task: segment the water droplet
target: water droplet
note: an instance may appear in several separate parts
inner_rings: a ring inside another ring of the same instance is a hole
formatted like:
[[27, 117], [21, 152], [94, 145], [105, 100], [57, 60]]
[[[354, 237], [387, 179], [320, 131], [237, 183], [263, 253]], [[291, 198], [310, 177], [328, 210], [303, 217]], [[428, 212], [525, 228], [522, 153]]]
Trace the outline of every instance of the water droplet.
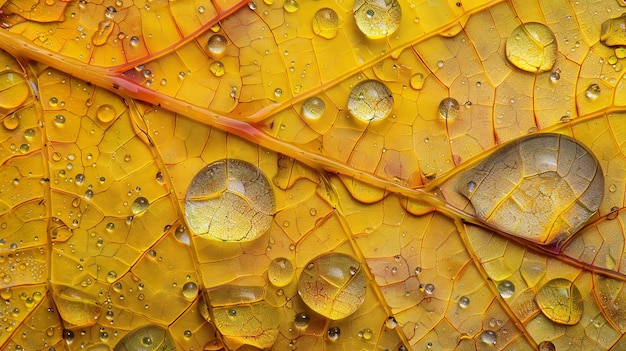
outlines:
[[[358, 261], [349, 255], [338, 253], [329, 253], [318, 257], [309, 262], [299, 278], [298, 287], [298, 292], [304, 302], [314, 311], [324, 316], [334, 320], [345, 318], [355, 312], [364, 301], [367, 285], [365, 275]], [[351, 274], [350, 267], [357, 268], [356, 274]]]
[[64, 286], [53, 285], [54, 294], [51, 294], [55, 303], [57, 310], [65, 322], [69, 323], [77, 327], [87, 327], [95, 324], [101, 312], [101, 308], [96, 300], [83, 292], [70, 287]]
[[[454, 190], [470, 201], [478, 217], [487, 224], [503, 231], [543, 245], [552, 244], [566, 239], [577, 232], [598, 209], [604, 192], [604, 179], [601, 168], [596, 158], [584, 145], [569, 137], [556, 134], [540, 133], [528, 135], [508, 143], [502, 144], [487, 157], [480, 162], [451, 180]], [[468, 183], [473, 181], [476, 185], [473, 191], [469, 191]], [[459, 206], [468, 206], [463, 200]]]
[[275, 258], [270, 264], [268, 270], [268, 278], [271, 284], [278, 287], [283, 287], [287, 285], [292, 281], [295, 274], [295, 271], [291, 261], [285, 258]]
[[120, 339], [114, 349], [119, 350], [177, 350], [177, 346], [168, 330], [160, 326], [154, 325], [144, 325], [133, 330]]
[[255, 11], [257, 9], [257, 5], [255, 1], [250, 1], [248, 4], [248, 8], [253, 11]]
[[114, 18], [116, 16], [117, 12], [116, 8], [112, 6], [108, 6], [105, 11], [105, 16], [110, 19]]
[[198, 9], [198, 13], [203, 14], [205, 11], [205, 7], [203, 6], [199, 6]]
[[390, 115], [394, 104], [394, 99], [388, 87], [384, 84], [375, 80], [366, 80], [356, 85], [350, 93], [348, 101], [348, 109], [352, 116], [360, 120], [365, 122], [382, 120]]
[[480, 337], [482, 342], [483, 342], [490, 345], [496, 345], [497, 341], [497, 336], [495, 332], [491, 330], [486, 330], [481, 333]]
[[586, 97], [591, 100], [594, 100], [598, 98], [601, 92], [601, 89], [599, 85], [595, 83], [593, 83], [586, 89], [585, 94]]
[[387, 0], [383, 1], [367, 0], [356, 0], [353, 8], [355, 21], [361, 32], [371, 39], [383, 38], [395, 32], [400, 25], [402, 13], [400, 5], [397, 0]]
[[303, 312], [299, 312], [301, 313], [296, 314], [294, 322], [296, 328], [301, 329], [305, 329], [309, 326], [310, 322], [310, 317], [307, 313]]
[[325, 104], [323, 100], [317, 97], [310, 97], [303, 102], [302, 109], [302, 113], [304, 117], [313, 120], [318, 119], [324, 115], [325, 109]]
[[101, 46], [107, 43], [107, 41], [114, 29], [113, 23], [109, 20], [105, 20], [100, 22], [99, 22], [97, 30], [93, 34], [91, 40], [94, 46]]
[[551, 73], [550, 76], [550, 81], [554, 83], [558, 82], [560, 78], [560, 69], [557, 69], [557, 70]]
[[299, 7], [299, 2], [298, 4], [297, 0], [284, 0], [283, 7], [286, 12], [291, 13], [298, 11]]
[[114, 271], [109, 271], [107, 274], [106, 279], [108, 283], [112, 283], [116, 281], [117, 279], [117, 273]]
[[338, 29], [339, 23], [339, 18], [337, 14], [333, 9], [327, 8], [322, 8], [316, 12], [312, 20], [312, 24], [313, 32], [317, 35], [323, 38], [330, 39], [336, 37]]
[[389, 329], [394, 329], [396, 328], [398, 324], [396, 320], [392, 315], [385, 320], [385, 327]]
[[556, 346], [550, 341], [544, 341], [538, 344], [538, 351], [556, 351]]
[[140, 42], [140, 39], [136, 36], [132, 36], [129, 41], [129, 42], [132, 47], [136, 47], [139, 46]]
[[183, 296], [188, 299], [191, 300], [195, 299], [198, 293], [198, 285], [194, 282], [188, 282], [183, 285], [182, 292]]
[[51, 107], [56, 107], [58, 104], [58, 98], [54, 97], [51, 97], [48, 102]]
[[6, 129], [10, 131], [14, 130], [18, 128], [20, 124], [20, 120], [16, 114], [10, 114], [3, 119], [3, 125]]
[[225, 68], [222, 62], [220, 61], [214, 61], [209, 67], [210, 70], [212, 74], [216, 77], [220, 77], [224, 75], [225, 73]]
[[75, 184], [80, 185], [84, 184], [85, 178], [84, 174], [80, 173], [75, 176]]
[[227, 39], [221, 34], [214, 34], [209, 38], [208, 43], [208, 50], [211, 55], [214, 59], [218, 59], [223, 56], [227, 47], [228, 43]]
[[540, 288], [536, 296], [535, 301], [544, 315], [551, 320], [556, 323], [567, 325], [574, 325], [578, 323], [582, 317], [584, 305], [582, 296], [578, 288], [569, 280], [561, 278], [557, 278], [549, 281]]
[[615, 184], [611, 184], [609, 187], [609, 191], [611, 192], [615, 192], [617, 189], [616, 185]]
[[117, 117], [117, 114], [115, 110], [112, 106], [107, 104], [104, 104], [99, 106], [96, 112], [96, 116], [98, 120], [104, 123], [108, 123], [110, 122]]
[[459, 307], [463, 308], [467, 308], [469, 306], [470, 302], [470, 301], [469, 297], [465, 296], [461, 296], [459, 299], [458, 303]]
[[425, 285], [423, 289], [425, 294], [430, 295], [432, 295], [433, 294], [435, 290], [435, 286], [432, 284], [429, 283]]
[[511, 297], [515, 292], [515, 285], [511, 282], [507, 280], [502, 280], [498, 285], [498, 291], [501, 297], [505, 299], [507, 299]]
[[327, 332], [328, 339], [331, 341], [336, 341], [338, 340], [340, 335], [340, 331], [339, 327], [330, 327]]
[[[270, 227], [275, 209], [275, 199], [271, 185], [263, 173], [255, 166], [247, 162], [235, 159], [227, 159], [214, 162], [198, 172], [189, 185], [185, 199], [185, 216], [190, 229], [196, 234], [203, 238], [222, 241], [251, 241], [265, 233]], [[231, 209], [238, 208], [237, 212]]]
[[68, 329], [64, 329], [62, 332], [62, 336], [64, 340], [65, 340], [67, 344], [71, 344], [73, 341], [75, 336], [74, 332]]
[[370, 328], [366, 328], [361, 331], [360, 332], [360, 337], [367, 341], [368, 340], [370, 340], [373, 336], [373, 332]]
[[626, 15], [623, 14], [619, 17], [607, 20], [601, 24], [601, 32], [600, 41], [604, 44], [608, 46], [626, 46], [626, 33], [624, 29], [626, 26]]
[[274, 91], [274, 96], [276, 97], [280, 97], [282, 94], [282, 89], [280, 88], [276, 88]]
[[149, 205], [149, 201], [144, 197], [139, 197], [134, 200], [134, 201], [132, 205], [132, 212], [134, 215], [138, 215], [144, 212], [148, 209]]
[[439, 113], [441, 117], [447, 120], [452, 120], [456, 118], [459, 112], [460, 106], [457, 100], [449, 97], [442, 100], [439, 105]]
[[518, 68], [530, 72], [543, 72], [551, 70], [556, 60], [558, 51], [556, 38], [553, 33], [548, 27], [541, 23], [529, 22], [520, 25], [513, 30], [506, 41], [506, 54], [508, 61]]
[[11, 71], [0, 73], [0, 93], [0, 109], [12, 110], [21, 105], [27, 98], [30, 94], [30, 89], [29, 84], [23, 74]]
[[424, 77], [421, 73], [417, 73], [413, 75], [412, 75], [410, 79], [410, 84], [413, 89], [420, 90], [422, 89], [424, 82]]

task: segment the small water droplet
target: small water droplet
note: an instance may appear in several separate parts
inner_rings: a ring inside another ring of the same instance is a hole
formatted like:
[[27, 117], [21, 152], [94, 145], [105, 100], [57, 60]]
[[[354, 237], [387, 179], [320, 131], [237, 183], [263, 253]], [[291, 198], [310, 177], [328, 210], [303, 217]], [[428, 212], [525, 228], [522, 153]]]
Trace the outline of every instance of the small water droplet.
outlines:
[[312, 97], [305, 100], [302, 106], [302, 112], [304, 117], [313, 120], [318, 119], [324, 115], [325, 109], [325, 104], [323, 100], [317, 97]]
[[220, 77], [224, 75], [225, 73], [225, 68], [222, 62], [220, 61], [214, 61], [209, 67], [210, 70], [212, 74], [216, 77]]
[[601, 89], [599, 85], [595, 83], [594, 83], [590, 85], [589, 86], [585, 92], [586, 97], [590, 99], [590, 100], [594, 100], [598, 98], [601, 92]]
[[506, 299], [510, 298], [515, 292], [515, 285], [511, 282], [507, 280], [504, 280], [498, 283], [498, 291], [501, 297], [505, 298]]
[[132, 205], [132, 211], [134, 215], [136, 215], [140, 214], [148, 209], [149, 205], [149, 201], [144, 197], [139, 197], [137, 198], [136, 198]]

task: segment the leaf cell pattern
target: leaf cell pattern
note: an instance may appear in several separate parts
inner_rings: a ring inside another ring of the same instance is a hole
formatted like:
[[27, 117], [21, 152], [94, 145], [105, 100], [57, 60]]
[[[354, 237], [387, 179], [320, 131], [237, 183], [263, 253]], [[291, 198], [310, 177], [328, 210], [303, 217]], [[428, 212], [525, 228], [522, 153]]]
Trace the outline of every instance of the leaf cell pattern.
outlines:
[[626, 81], [624, 77], [626, 4], [623, 0], [583, 1], [494, 0], [382, 1], [83, 0], [0, 0], [0, 299], [0, 345], [3, 350], [423, 350], [620, 350], [626, 348], [626, 233], [622, 221], [626, 199]]

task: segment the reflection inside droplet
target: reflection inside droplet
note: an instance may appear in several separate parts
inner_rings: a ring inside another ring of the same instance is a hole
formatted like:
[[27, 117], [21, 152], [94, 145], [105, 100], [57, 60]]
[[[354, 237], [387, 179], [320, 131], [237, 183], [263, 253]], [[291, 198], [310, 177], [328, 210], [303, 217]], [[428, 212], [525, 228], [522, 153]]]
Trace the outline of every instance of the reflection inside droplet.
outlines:
[[329, 39], [336, 37], [338, 29], [339, 23], [339, 18], [335, 10], [328, 8], [322, 8], [316, 12], [312, 20], [312, 24], [313, 32], [317, 35], [324, 38]]
[[540, 288], [535, 299], [540, 309], [545, 316], [556, 323], [568, 325], [574, 325], [578, 323], [582, 317], [584, 304], [582, 296], [578, 288], [569, 280], [561, 278], [557, 278], [549, 281]]
[[355, 21], [359, 30], [369, 38], [374, 39], [383, 38], [395, 32], [398, 28], [401, 22], [402, 12], [400, 5], [397, 0], [375, 1], [377, 0], [356, 0], [353, 8]]
[[551, 70], [557, 58], [557, 43], [553, 32], [548, 27], [540, 23], [530, 22], [521, 24], [512, 31], [506, 41], [506, 55], [508, 60], [515, 66], [520, 69], [530, 72], [543, 72]]
[[367, 80], [355, 85], [350, 94], [348, 101], [348, 109], [351, 115], [362, 121], [366, 122], [382, 120], [390, 115], [394, 104], [394, 99], [388, 87], [381, 82], [374, 80]]

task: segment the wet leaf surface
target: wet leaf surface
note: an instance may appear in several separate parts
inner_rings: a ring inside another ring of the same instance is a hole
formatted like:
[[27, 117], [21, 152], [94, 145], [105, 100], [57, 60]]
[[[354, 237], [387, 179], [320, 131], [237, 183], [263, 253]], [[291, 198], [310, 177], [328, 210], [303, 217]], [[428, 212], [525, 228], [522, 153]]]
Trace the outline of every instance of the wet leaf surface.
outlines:
[[623, 228], [626, 185], [626, 116], [624, 1], [355, 1], [126, 1], [0, 1], [0, 299], [0, 344], [4, 350], [254, 350], [493, 350], [619, 350], [626, 347], [626, 232]]

